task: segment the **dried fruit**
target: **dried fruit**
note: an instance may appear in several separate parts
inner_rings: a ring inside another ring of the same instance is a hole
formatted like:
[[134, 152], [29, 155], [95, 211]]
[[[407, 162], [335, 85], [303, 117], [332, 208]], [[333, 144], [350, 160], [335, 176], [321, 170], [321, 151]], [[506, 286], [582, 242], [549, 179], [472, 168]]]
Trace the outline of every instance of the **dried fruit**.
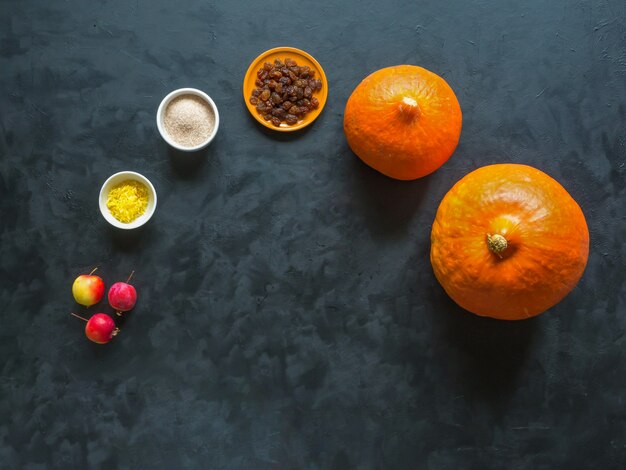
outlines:
[[274, 108], [271, 112], [272, 116], [281, 119], [281, 120], [284, 119], [287, 113], [283, 108]]
[[252, 91], [249, 101], [266, 121], [271, 121], [274, 126], [280, 126], [283, 121], [290, 125], [296, 124], [307, 112], [319, 108], [320, 104], [318, 99], [313, 97], [313, 94], [322, 89], [322, 80], [312, 78], [316, 72], [307, 66], [298, 66], [296, 61], [291, 58], [285, 58], [284, 62], [276, 58], [273, 63], [267, 62], [257, 71], [256, 88]]

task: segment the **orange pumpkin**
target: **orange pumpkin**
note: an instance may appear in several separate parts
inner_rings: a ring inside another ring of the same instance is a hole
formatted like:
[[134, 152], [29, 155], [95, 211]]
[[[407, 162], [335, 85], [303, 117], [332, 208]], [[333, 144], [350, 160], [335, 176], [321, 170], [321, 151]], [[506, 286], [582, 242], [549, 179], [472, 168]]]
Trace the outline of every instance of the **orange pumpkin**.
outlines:
[[344, 118], [344, 131], [349, 145], [354, 153], [369, 166], [390, 177], [402, 180], [413, 180], [424, 176], [434, 171], [447, 161], [456, 148], [460, 136], [462, 121], [461, 109], [455, 94], [443, 78], [421, 67], [408, 65], [400, 65], [379, 70], [371, 74], [358, 85], [347, 102]]
[[581, 277], [587, 263], [589, 247], [589, 235], [585, 218], [578, 204], [559, 183], [544, 173], [529, 166], [514, 164], [499, 164], [480, 168], [463, 177], [444, 197], [438, 209], [431, 233], [431, 261], [436, 277], [450, 297], [462, 307], [478, 315], [509, 320], [525, 319], [540, 314], [560, 301], [573, 289]]

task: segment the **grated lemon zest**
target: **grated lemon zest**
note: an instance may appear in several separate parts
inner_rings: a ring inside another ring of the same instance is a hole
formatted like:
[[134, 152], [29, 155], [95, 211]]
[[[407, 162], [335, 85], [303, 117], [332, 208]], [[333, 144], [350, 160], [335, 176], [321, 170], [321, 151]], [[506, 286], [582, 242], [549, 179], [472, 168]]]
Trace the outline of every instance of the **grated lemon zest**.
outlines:
[[129, 223], [145, 213], [148, 204], [149, 196], [149, 192], [145, 185], [135, 180], [126, 180], [112, 188], [108, 195], [106, 204], [111, 214], [119, 221], [123, 223]]

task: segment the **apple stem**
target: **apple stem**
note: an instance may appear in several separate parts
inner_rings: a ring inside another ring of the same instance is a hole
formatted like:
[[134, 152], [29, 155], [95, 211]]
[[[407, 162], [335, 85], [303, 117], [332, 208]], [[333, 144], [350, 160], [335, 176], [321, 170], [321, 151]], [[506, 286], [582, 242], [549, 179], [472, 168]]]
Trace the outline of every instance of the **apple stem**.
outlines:
[[111, 337], [114, 337], [118, 335], [121, 330], [119, 330], [121, 329], [116, 327], [112, 332], [111, 335]]
[[133, 270], [129, 276], [126, 282], [127, 284], [130, 281], [133, 276], [135, 271]]
[[76, 314], [72, 312], [70, 312], [70, 314], [77, 318], [78, 318], [86, 322], [89, 321], [83, 317]]
[[98, 268], [99, 267], [95, 267], [90, 273], [89, 275], [92, 275]]
[[121, 317], [123, 312], [119, 310], [118, 310], [114, 313], [116, 313], [116, 315]]

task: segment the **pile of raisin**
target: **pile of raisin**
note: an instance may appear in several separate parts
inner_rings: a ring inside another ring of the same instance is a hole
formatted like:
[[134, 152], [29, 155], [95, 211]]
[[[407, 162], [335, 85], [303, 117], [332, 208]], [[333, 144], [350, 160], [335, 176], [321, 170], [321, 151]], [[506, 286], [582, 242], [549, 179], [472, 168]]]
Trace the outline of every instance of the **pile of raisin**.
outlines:
[[257, 72], [256, 87], [253, 91], [249, 101], [263, 117], [266, 121], [270, 121], [275, 126], [280, 126], [283, 121], [288, 125], [295, 125], [306, 113], [319, 107], [319, 100], [311, 95], [322, 89], [322, 79], [314, 79], [315, 71], [306, 66], [299, 66], [292, 58], [286, 58], [284, 62], [279, 59], [275, 60], [273, 64], [265, 62], [262, 68]]

